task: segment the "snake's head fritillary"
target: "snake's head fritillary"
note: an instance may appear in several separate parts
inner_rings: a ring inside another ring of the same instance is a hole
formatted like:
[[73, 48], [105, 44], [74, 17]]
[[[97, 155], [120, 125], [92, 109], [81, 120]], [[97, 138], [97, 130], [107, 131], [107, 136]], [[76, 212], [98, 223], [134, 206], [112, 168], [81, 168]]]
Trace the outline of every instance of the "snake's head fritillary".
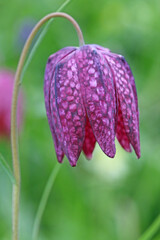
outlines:
[[[11, 110], [12, 98], [14, 79], [14, 75], [12, 71], [4, 69], [0, 69], [0, 138], [4, 137], [8, 138], [10, 137], [11, 125]], [[18, 111], [17, 116], [18, 124], [18, 128], [19, 130], [22, 124], [23, 113], [22, 104], [23, 100], [22, 91], [20, 91], [20, 93], [18, 101]]]
[[82, 150], [89, 160], [92, 156], [96, 141], [106, 155], [112, 158], [115, 156], [115, 136], [126, 151], [131, 152], [133, 147], [138, 158], [140, 157], [139, 122], [139, 117], [137, 96], [134, 78], [130, 68], [123, 56], [112, 53], [109, 49], [96, 45], [85, 45], [79, 48], [73, 47], [67, 47], [50, 56], [47, 63], [45, 74], [44, 88], [45, 102], [48, 120], [54, 141], [58, 161], [62, 162], [65, 153], [71, 165], [75, 166]]

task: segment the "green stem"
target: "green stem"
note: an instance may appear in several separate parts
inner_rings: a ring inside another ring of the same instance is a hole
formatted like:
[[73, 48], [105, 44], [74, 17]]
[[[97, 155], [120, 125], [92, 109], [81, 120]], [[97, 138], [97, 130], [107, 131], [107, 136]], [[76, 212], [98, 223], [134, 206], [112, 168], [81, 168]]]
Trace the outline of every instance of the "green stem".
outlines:
[[[41, 32], [38, 38], [31, 51], [27, 59], [23, 68], [23, 70], [21, 76], [21, 83], [25, 72], [28, 67], [28, 66], [30, 63], [35, 52], [39, 45], [46, 33], [51, 23], [54, 19], [53, 18], [49, 20], [46, 25]], [[70, 1], [71, 0], [68, 0], [66, 1], [60, 6], [56, 12], [60, 12]]]
[[139, 239], [140, 240], [148, 240], [152, 239], [155, 234], [160, 228], [160, 214], [153, 223], [146, 231]]
[[19, 208], [20, 186], [20, 173], [19, 158], [18, 143], [17, 122], [16, 115], [17, 117], [17, 106], [19, 90], [21, 82], [20, 82], [22, 71], [27, 54], [29, 50], [31, 44], [36, 34], [43, 24], [47, 21], [52, 18], [59, 17], [63, 17], [70, 21], [72, 23], [76, 30], [79, 38], [79, 42], [80, 46], [84, 45], [84, 41], [82, 33], [80, 28], [76, 21], [69, 15], [61, 12], [56, 12], [47, 15], [39, 21], [32, 31], [27, 40], [21, 54], [17, 69], [15, 76], [15, 77], [12, 102], [11, 117], [11, 140], [12, 154], [13, 168], [14, 176], [17, 184], [13, 184], [13, 194], [12, 215], [12, 222], [13, 240], [18, 240], [19, 218]]
[[33, 228], [32, 240], [36, 240], [38, 239], [38, 235], [40, 226], [40, 224], [42, 217], [43, 214], [49, 197], [51, 191], [57, 175], [59, 171], [61, 165], [57, 163], [57, 164], [53, 169], [50, 176], [49, 177], [46, 185], [42, 195], [38, 209], [36, 215], [34, 223]]

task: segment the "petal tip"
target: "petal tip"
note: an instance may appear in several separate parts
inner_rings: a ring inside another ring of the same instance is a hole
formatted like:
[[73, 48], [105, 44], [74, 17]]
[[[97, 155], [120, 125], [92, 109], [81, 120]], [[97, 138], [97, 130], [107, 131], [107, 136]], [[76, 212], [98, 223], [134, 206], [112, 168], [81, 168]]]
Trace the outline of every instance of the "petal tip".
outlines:
[[59, 157], [57, 157], [57, 159], [59, 163], [63, 163], [63, 158]]
[[137, 157], [137, 159], [140, 159], [141, 155], [140, 151], [139, 153], [136, 153]]
[[103, 150], [102, 148], [103, 151], [108, 157], [113, 158], [115, 157], [116, 151], [115, 145], [111, 147], [106, 147], [108, 148]]
[[78, 157], [76, 157], [72, 155], [73, 156], [67, 156], [70, 164], [72, 167], [76, 167], [79, 155]]
[[[57, 151], [60, 149], [56, 149], [56, 154], [58, 162], [61, 163], [63, 162], [64, 154], [65, 153], [61, 152]], [[61, 149], [59, 150], [61, 151]]]
[[70, 164], [72, 167], [76, 167], [77, 163], [78, 162], [71, 162], [70, 160]]
[[104, 151], [104, 152], [108, 157], [112, 158], [116, 157], [115, 156], [116, 151], [112, 151], [108, 150], [110, 151]]
[[93, 154], [88, 154], [86, 155], [85, 153], [85, 158], [86, 156], [87, 160], [91, 160], [93, 156], [91, 155]]
[[111, 152], [107, 154], [108, 157], [113, 158], [115, 157], [115, 152]]

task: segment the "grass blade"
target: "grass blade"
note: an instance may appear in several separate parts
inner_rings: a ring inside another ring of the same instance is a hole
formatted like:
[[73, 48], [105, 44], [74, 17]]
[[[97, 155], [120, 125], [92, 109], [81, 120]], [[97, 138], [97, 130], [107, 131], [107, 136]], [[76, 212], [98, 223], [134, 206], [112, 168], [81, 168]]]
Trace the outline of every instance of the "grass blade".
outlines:
[[146, 231], [139, 239], [140, 240], [151, 240], [156, 233], [160, 228], [160, 214], [153, 223]]
[[46, 185], [43, 192], [38, 209], [36, 215], [33, 227], [32, 240], [36, 240], [38, 239], [38, 235], [41, 221], [43, 214], [47, 204], [48, 199], [54, 183], [57, 175], [59, 171], [61, 165], [58, 162], [57, 164], [53, 169], [50, 176], [49, 177]]
[[15, 184], [16, 182], [16, 181], [13, 174], [11, 169], [4, 157], [3, 158], [2, 154], [0, 154], [0, 164], [1, 166], [8, 176], [12, 184]]
[[[54, 19], [53, 18], [49, 20], [46, 25], [41, 32], [33, 47], [32, 48], [30, 53], [28, 57], [24, 66], [23, 71], [21, 77], [21, 83], [24, 75], [24, 74], [30, 63], [37, 48], [45, 35], [48, 30], [49, 27], [51, 23]], [[70, 1], [71, 0], [66, 0], [57, 10], [56, 12], [60, 12]]]

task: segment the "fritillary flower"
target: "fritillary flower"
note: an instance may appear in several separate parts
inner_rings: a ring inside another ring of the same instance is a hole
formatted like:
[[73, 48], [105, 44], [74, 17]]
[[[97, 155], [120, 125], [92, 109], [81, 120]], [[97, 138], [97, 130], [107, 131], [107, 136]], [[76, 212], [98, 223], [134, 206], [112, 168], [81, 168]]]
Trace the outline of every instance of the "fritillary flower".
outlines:
[[[1, 69], [0, 72], [0, 138], [4, 137], [8, 138], [10, 137], [11, 125], [11, 108], [12, 96], [13, 88], [14, 76], [12, 72], [8, 70]], [[17, 116], [18, 120], [18, 127], [19, 129], [22, 123], [22, 114], [23, 116], [22, 109], [22, 92], [20, 92], [20, 94], [18, 104], [18, 112]]]
[[109, 49], [96, 45], [84, 45], [78, 48], [74, 47], [67, 47], [50, 56], [47, 63], [45, 74], [44, 89], [45, 101], [47, 116], [55, 146], [58, 161], [62, 162], [65, 153], [72, 167], [75, 166], [82, 150], [88, 159], [91, 159], [96, 141], [108, 157], [114, 158], [116, 152], [115, 145], [115, 136], [121, 145], [126, 151], [131, 152], [133, 147], [138, 158], [140, 157], [139, 122], [139, 117], [137, 96], [134, 78], [130, 68], [123, 56], [113, 53]]

